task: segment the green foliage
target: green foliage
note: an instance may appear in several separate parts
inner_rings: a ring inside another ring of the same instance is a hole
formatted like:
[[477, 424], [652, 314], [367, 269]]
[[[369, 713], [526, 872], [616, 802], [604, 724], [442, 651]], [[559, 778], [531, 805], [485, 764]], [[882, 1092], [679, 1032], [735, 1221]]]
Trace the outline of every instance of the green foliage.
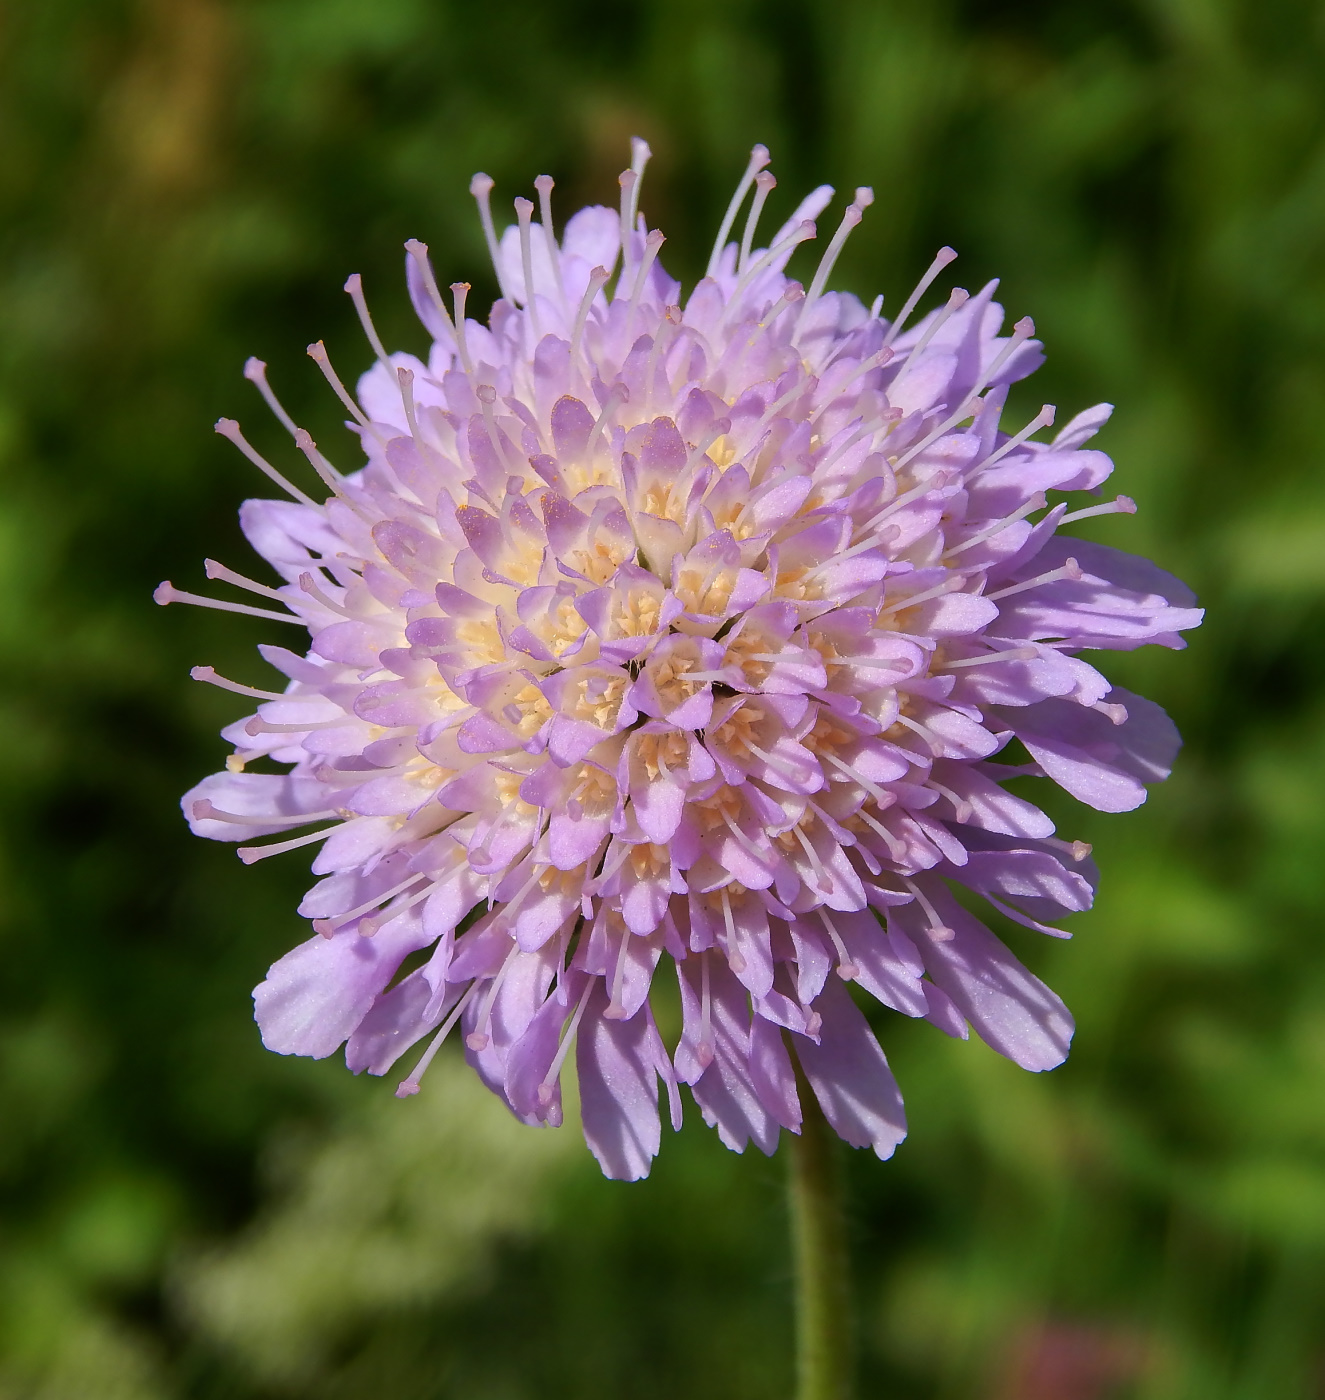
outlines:
[[966, 286], [1000, 274], [1011, 314], [1033, 313], [1051, 358], [1020, 406], [1119, 404], [1103, 442], [1142, 514], [1085, 527], [1185, 575], [1212, 610], [1187, 655], [1116, 657], [1110, 673], [1167, 704], [1189, 740], [1177, 775], [1139, 814], [1106, 820], [1060, 805], [1063, 834], [1094, 841], [1106, 883], [1069, 945], [1009, 935], [1073, 1004], [1081, 1028], [1070, 1065], [1043, 1079], [893, 1016], [878, 1023], [908, 1097], [913, 1135], [889, 1165], [854, 1156], [850, 1165], [866, 1394], [1000, 1400], [1310, 1400], [1325, 1382], [1325, 864], [1324, 860], [1325, 488], [1319, 422], [1325, 371], [1325, 21], [1307, 0], [1125, 0], [907, 4], [900, 0], [572, 0], [481, 6], [450, 0], [46, 0], [7, 8], [0, 85], [0, 737], [0, 950], [0, 1398], [51, 1400], [661, 1397], [771, 1397], [787, 1393], [789, 1301], [780, 1164], [730, 1156], [694, 1119], [641, 1186], [605, 1184], [573, 1136], [519, 1130], [443, 1058], [419, 1099], [397, 1104], [387, 1085], [262, 1052], [247, 1012], [248, 990], [299, 932], [300, 859], [240, 869], [229, 849], [191, 840], [177, 816], [178, 794], [217, 763], [231, 699], [188, 682], [191, 663], [261, 683], [256, 624], [150, 604], [159, 577], [194, 586], [205, 553], [244, 567], [234, 507], [261, 483], [207, 429], [218, 415], [243, 416], [260, 446], [285, 450], [238, 371], [249, 352], [266, 359], [294, 414], [330, 443], [340, 415], [300, 348], [322, 337], [348, 373], [367, 361], [341, 282], [362, 270], [387, 342], [419, 349], [400, 275], [405, 237], [428, 240], [440, 271], [493, 293], [465, 184], [482, 167], [508, 198], [550, 170], [560, 207], [610, 198], [633, 131], [655, 146], [644, 202], [669, 237], [668, 265], [691, 278], [752, 140], [775, 149], [775, 216], [812, 183], [873, 184], [879, 198], [840, 264], [842, 282], [895, 303], [943, 241], [961, 249]]

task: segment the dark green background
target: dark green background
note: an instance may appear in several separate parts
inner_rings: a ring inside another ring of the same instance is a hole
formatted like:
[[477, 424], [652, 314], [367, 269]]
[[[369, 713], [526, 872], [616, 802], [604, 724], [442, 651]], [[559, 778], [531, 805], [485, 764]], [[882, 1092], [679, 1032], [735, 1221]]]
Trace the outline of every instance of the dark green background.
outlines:
[[888, 1165], [854, 1153], [849, 1164], [864, 1395], [974, 1400], [1293, 1400], [1325, 1394], [1325, 806], [1325, 403], [1325, 10], [1299, 0], [1055, 0], [968, 4], [389, 0], [9, 0], [0, 10], [0, 638], [3, 654], [0, 885], [0, 1398], [52, 1400], [776, 1397], [788, 1394], [790, 1310], [780, 1163], [729, 1155], [693, 1116], [643, 1185], [604, 1183], [574, 1135], [520, 1130], [444, 1056], [417, 1100], [397, 1104], [388, 1084], [265, 1054], [250, 1019], [249, 988], [303, 931], [293, 906], [308, 877], [300, 855], [242, 869], [229, 848], [190, 839], [175, 804], [224, 752], [214, 733], [243, 703], [188, 681], [197, 662], [262, 685], [261, 623], [150, 604], [158, 578], [198, 587], [204, 554], [247, 569], [234, 508], [264, 484], [209, 426], [231, 414], [286, 463], [292, 456], [238, 372], [256, 352], [298, 416], [348, 465], [353, 444], [303, 345], [324, 336], [347, 376], [370, 362], [340, 284], [361, 270], [388, 344], [419, 350], [401, 279], [403, 239], [425, 239], [444, 282], [465, 276], [484, 305], [493, 292], [466, 183], [476, 168], [496, 176], [501, 207], [549, 170], [558, 208], [613, 198], [632, 132], [655, 147], [643, 199], [673, 271], [692, 279], [752, 140], [774, 149], [777, 217], [819, 179], [877, 193], [836, 280], [895, 306], [941, 242], [957, 246], [962, 286], [1000, 274], [1011, 317], [1032, 313], [1051, 356], [1019, 407], [1119, 405], [1101, 441], [1142, 512], [1091, 532], [1156, 558], [1194, 583], [1212, 614], [1187, 653], [1118, 658], [1110, 673], [1167, 704], [1189, 741], [1175, 777], [1140, 813], [1107, 819], [1061, 807], [1064, 834], [1094, 841], [1106, 880], [1069, 945], [1013, 937], [1078, 1013], [1077, 1049], [1065, 1069], [1040, 1078], [895, 1016], [878, 1024], [907, 1096], [913, 1135]]

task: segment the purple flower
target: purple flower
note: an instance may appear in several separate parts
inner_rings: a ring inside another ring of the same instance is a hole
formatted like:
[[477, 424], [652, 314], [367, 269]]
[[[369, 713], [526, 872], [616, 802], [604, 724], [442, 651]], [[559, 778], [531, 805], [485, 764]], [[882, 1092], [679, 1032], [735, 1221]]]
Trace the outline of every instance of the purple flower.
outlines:
[[[476, 1073], [527, 1124], [560, 1123], [560, 1075], [573, 1048], [587, 1142], [609, 1177], [641, 1178], [660, 1147], [660, 1082], [676, 1127], [683, 1083], [729, 1148], [769, 1151], [802, 1121], [793, 1056], [840, 1137], [887, 1157], [906, 1133], [902, 1102], [884, 1055], [845, 983], [957, 1037], [969, 1031], [1032, 1071], [1060, 1064], [1074, 1028], [1068, 1011], [950, 891], [959, 883], [1011, 920], [1059, 936], [1052, 921], [1090, 906], [1097, 874], [1084, 844], [1056, 839], [1051, 820], [1005, 783], [1035, 773], [1106, 812], [1134, 809], [1169, 771], [1180, 738], [1160, 708], [1108, 682], [1080, 653], [1180, 641], [1202, 617], [1185, 585], [1144, 559], [1057, 533], [1082, 517], [1134, 510], [1127, 498], [1070, 512], [1046, 493], [1098, 491], [1113, 464], [1084, 445], [1110, 414], [1106, 404], [1077, 415], [1050, 444], [1033, 441], [1051, 409], [1011, 436], [999, 427], [1007, 388], [1042, 362], [1028, 319], [1004, 335], [993, 283], [910, 323], [912, 309], [953, 254], [945, 248], [894, 321], [825, 286], [843, 242], [873, 197], [858, 189], [806, 291], [783, 270], [834, 192], [821, 186], [763, 248], [752, 246], [772, 177], [758, 146], [722, 226], [706, 276], [686, 299], [657, 260], [662, 238], [636, 211], [648, 147], [637, 141], [619, 210], [581, 209], [554, 239], [547, 176], [498, 240], [483, 175], [473, 183], [502, 294], [485, 326], [465, 317], [465, 284], [445, 304], [422, 244], [408, 244], [407, 285], [433, 343], [428, 362], [381, 348], [355, 278], [348, 283], [378, 360], [350, 396], [319, 346], [309, 349], [352, 418], [368, 463], [342, 475], [280, 408], [257, 361], [247, 370], [330, 493], [315, 502], [255, 453], [232, 422], [218, 424], [290, 497], [244, 504], [244, 532], [284, 582], [271, 589], [209, 562], [208, 573], [265, 598], [259, 609], [158, 589], [158, 601], [197, 601], [308, 627], [311, 649], [260, 648], [286, 686], [257, 692], [200, 667], [194, 675], [261, 701], [225, 733], [236, 753], [182, 800], [195, 833], [242, 842], [245, 861], [316, 844], [315, 884], [300, 906], [315, 934], [273, 965], [254, 997], [266, 1046], [324, 1058], [345, 1044], [349, 1068], [381, 1075], [422, 1044], [397, 1093], [413, 1094], [437, 1047], [457, 1025]], [[649, 993], [665, 959], [679, 982], [682, 1030], [670, 1047], [656, 1025]], [[727, 239], [750, 188], [755, 196], [739, 247]], [[996, 761], [1015, 735], [1032, 763]], [[289, 772], [246, 772], [264, 758]]]

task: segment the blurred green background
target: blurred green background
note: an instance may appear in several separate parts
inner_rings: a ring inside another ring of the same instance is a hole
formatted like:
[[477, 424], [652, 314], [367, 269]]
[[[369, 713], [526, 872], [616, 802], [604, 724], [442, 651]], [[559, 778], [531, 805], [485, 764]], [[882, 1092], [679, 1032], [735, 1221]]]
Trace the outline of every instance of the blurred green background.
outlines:
[[230, 849], [188, 837], [176, 801], [224, 752], [214, 733], [241, 705], [187, 679], [197, 662], [263, 685], [255, 622], [150, 604], [160, 577], [196, 588], [206, 553], [247, 568], [234, 509], [264, 484], [209, 427], [220, 414], [242, 417], [258, 444], [286, 452], [239, 369], [253, 352], [319, 441], [334, 441], [340, 415], [302, 347], [323, 336], [347, 373], [369, 364], [342, 281], [360, 270], [389, 345], [420, 349], [401, 278], [404, 238], [429, 241], [440, 274], [494, 294], [466, 181], [486, 168], [505, 202], [551, 171], [559, 210], [614, 196], [632, 132], [654, 145], [644, 201], [673, 271], [692, 279], [752, 141], [773, 147], [781, 214], [813, 183], [872, 184], [879, 198], [843, 258], [837, 282], [896, 304], [942, 242], [961, 250], [956, 281], [973, 288], [999, 274], [1010, 315], [1033, 314], [1051, 355], [1020, 406], [1119, 404], [1102, 442], [1142, 511], [1095, 534], [1153, 556], [1195, 584], [1212, 614], [1187, 653], [1117, 658], [1110, 673], [1170, 707], [1189, 743], [1176, 775], [1141, 812], [1113, 819], [1061, 808], [1063, 834], [1094, 841], [1106, 882], [1071, 944], [1012, 939], [1073, 1005], [1080, 1027], [1071, 1063], [1043, 1078], [894, 1016], [878, 1024], [907, 1096], [913, 1135], [889, 1164], [849, 1154], [863, 1394], [943, 1400], [1288, 1400], [1325, 1395], [1325, 703], [1325, 9], [1309, 0], [635, 0], [506, 0], [11, 0], [0, 6], [0, 814], [0, 1397], [4, 1400], [357, 1400], [786, 1396], [791, 1308], [780, 1162], [728, 1154], [693, 1114], [645, 1184], [604, 1183], [575, 1134], [525, 1131], [444, 1055], [417, 1100], [398, 1104], [389, 1084], [261, 1050], [247, 997], [271, 960], [304, 934], [293, 908], [308, 876], [299, 855], [243, 869]]

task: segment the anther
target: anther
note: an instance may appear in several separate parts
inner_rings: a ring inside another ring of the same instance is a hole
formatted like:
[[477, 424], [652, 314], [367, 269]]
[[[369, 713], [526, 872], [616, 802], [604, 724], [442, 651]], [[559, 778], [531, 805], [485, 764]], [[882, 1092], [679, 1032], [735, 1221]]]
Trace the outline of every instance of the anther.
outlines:
[[211, 559], [204, 559], [205, 576], [211, 581], [224, 581], [258, 595], [284, 605], [287, 601], [281, 593], [267, 586], [262, 585]]
[[379, 362], [390, 372], [392, 367], [389, 357], [377, 333], [366, 303], [362, 287], [361, 275], [355, 272], [347, 280], [343, 288], [351, 297], [364, 332]]
[[618, 181], [621, 190], [620, 201], [620, 224], [619, 228], [621, 264], [620, 273], [614, 295], [615, 300], [623, 295], [626, 279], [630, 269], [630, 255], [632, 228], [631, 210], [635, 201], [635, 190], [640, 178], [638, 172], [631, 168], [619, 174]]
[[1075, 559], [1069, 557], [1060, 568], [1049, 571], [1037, 577], [987, 595], [991, 601], [998, 601], [1038, 587], [1062, 581], [1080, 581], [1084, 576], [1083, 572]]
[[[306, 353], [318, 366], [328, 383], [354, 419], [364, 430], [372, 430], [372, 425], [366, 415], [347, 390], [332, 366], [324, 344], [320, 341], [306, 346]], [[299, 431], [296, 427], [295, 435], [297, 440]]]
[[544, 233], [544, 243], [554, 271], [563, 311], [569, 312], [562, 272], [560, 247], [555, 237], [551, 208], [550, 196], [555, 183], [550, 175], [540, 175], [535, 179], [534, 184], [539, 197], [540, 213], [540, 220]]
[[255, 357], [249, 357], [245, 364], [243, 372], [245, 378], [255, 385], [259, 390], [272, 413], [292, 436], [297, 430], [297, 426], [282, 405], [271, 388], [266, 375], [267, 365]]
[[290, 840], [259, 847], [239, 847], [236, 854], [243, 863], [250, 865], [264, 859], [319, 842], [350, 823], [340, 822], [316, 832]]
[[465, 310], [468, 294], [471, 288], [469, 283], [457, 282], [450, 285], [449, 289], [452, 293], [454, 305], [454, 323], [457, 341], [457, 349], [463, 369], [467, 376], [473, 377], [473, 366], [469, 356], [465, 327]]
[[813, 306], [822, 294], [836, 262], [851, 232], [862, 221], [864, 210], [874, 202], [874, 192], [868, 187], [859, 187], [855, 192], [855, 198], [845, 211], [838, 228], [824, 253], [812, 280], [801, 309], [798, 326], [803, 325]]
[[1056, 414], [1055, 406], [1046, 404], [1028, 424], [999, 448], [977, 464], [971, 474], [987, 469], [1019, 447], [1042, 428], [1053, 424]]
[[755, 234], [764, 205], [770, 192], [776, 187], [777, 181], [770, 171], [762, 171], [755, 178], [755, 194], [747, 219], [742, 239], [737, 266], [738, 273], [743, 272], [749, 260]]
[[598, 266], [591, 271], [586, 289], [581, 299], [574, 322], [571, 339], [571, 353], [573, 362], [581, 362], [582, 349], [581, 344], [586, 322], [594, 301], [610, 279], [610, 272], [606, 267]]
[[177, 602], [276, 621], [304, 625], [303, 620], [297, 617], [243, 604], [226, 602], [176, 589], [170, 581], [166, 579], [153, 591], [153, 599], [161, 607]]
[[958, 257], [957, 253], [951, 247], [945, 246], [939, 250], [929, 268], [921, 278], [896, 317], [885, 336], [885, 344], [891, 344], [900, 333], [911, 313], [929, 287], [942, 270]]
[[850, 957], [843, 940], [833, 921], [825, 908], [820, 907], [817, 912], [839, 956], [838, 974], [843, 981], [853, 981], [858, 975], [859, 969]]
[[1035, 659], [1039, 654], [1036, 648], [1027, 646], [1014, 648], [974, 657], [948, 660], [935, 669], [940, 671], [1005, 662]]
[[817, 235], [817, 228], [813, 220], [803, 220], [757, 259], [742, 273], [729, 299], [722, 321], [723, 326], [738, 307], [747, 289], [764, 270], [778, 259], [787, 256], [802, 242], [813, 240]]
[[[495, 181], [485, 173], [480, 172], [471, 177], [470, 192], [477, 204], [481, 225], [501, 295], [504, 299], [513, 300], [502, 271], [490, 203], [490, 197]], [[461, 322], [457, 314], [457, 326]]]
[[470, 984], [442, 1025], [409, 1075], [398, 1086], [394, 1096], [398, 1098], [405, 1098], [418, 1093], [421, 1086], [420, 1081], [423, 1074], [457, 1022], [480, 984], [477, 980]]
[[529, 313], [535, 341], [542, 338], [536, 303], [536, 296], [533, 272], [531, 222], [534, 209], [532, 202], [524, 198], [517, 198], [514, 202], [518, 223], [524, 286], [523, 306]]
[[403, 245], [418, 269], [428, 296], [441, 316], [445, 325], [454, 333], [454, 325], [449, 312], [442, 298], [428, 255], [427, 245], [415, 239], [410, 239]]
[[730, 232], [740, 208], [758, 173], [769, 163], [770, 154], [767, 148], [761, 144], [756, 144], [752, 149], [747, 168], [739, 183], [722, 221], [704, 274], [709, 278], [715, 275]]
[[634, 283], [628, 307], [624, 339], [629, 347], [634, 322], [639, 306], [641, 296], [650, 270], [665, 240], [665, 236], [660, 230], [653, 230], [646, 236], [644, 253], [634, 279]]
[[1137, 510], [1136, 503], [1129, 497], [1120, 494], [1114, 501], [1068, 513], [1058, 522], [1060, 526], [1089, 518], [1119, 513], [1134, 514]]
[[978, 546], [997, 536], [1004, 530], [1047, 504], [1047, 500], [1043, 493], [1037, 493], [1016, 510], [946, 551], [942, 557], [946, 560]]
[[250, 687], [230, 680], [220, 675], [210, 666], [194, 666], [190, 671], [190, 676], [193, 680], [207, 683], [230, 692], [262, 700], [282, 700], [290, 697], [286, 694]]
[[903, 875], [902, 880], [920, 905], [929, 921], [928, 933], [933, 941], [941, 943], [951, 941], [955, 936], [955, 931], [943, 923], [932, 904], [915, 882]]
[[962, 288], [954, 288], [950, 294], [948, 300], [936, 314], [930, 324], [909, 352], [898, 373], [924, 352], [937, 333], [952, 315], [964, 305], [971, 298], [969, 292]]
[[[218, 434], [235, 444], [248, 459], [272, 481], [299, 503], [317, 509], [317, 502], [291, 483], [247, 442], [237, 422], [226, 418], [217, 419], [214, 429]], [[299, 430], [294, 428], [296, 435]]]
[[588, 1000], [597, 980], [590, 978], [586, 983], [567, 1027], [563, 1034], [552, 1063], [537, 1091], [539, 1105], [546, 1108], [552, 1101], [556, 1083], [566, 1058], [573, 1043]]

